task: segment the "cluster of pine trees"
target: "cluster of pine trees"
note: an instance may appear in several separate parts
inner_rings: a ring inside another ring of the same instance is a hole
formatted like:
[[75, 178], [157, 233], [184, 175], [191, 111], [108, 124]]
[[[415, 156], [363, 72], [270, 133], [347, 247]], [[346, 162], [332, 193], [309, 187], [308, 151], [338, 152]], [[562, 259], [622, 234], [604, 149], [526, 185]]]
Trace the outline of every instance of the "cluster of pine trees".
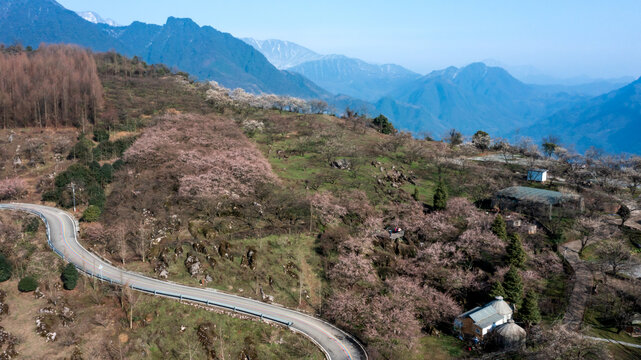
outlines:
[[103, 91], [94, 59], [88, 52], [77, 47], [66, 45], [42, 45], [37, 51], [0, 51], [0, 124], [4, 128], [37, 126], [41, 127], [76, 126], [84, 128], [87, 122], [93, 122], [96, 118], [98, 109], [103, 105]]
[[527, 255], [523, 247], [520, 237], [517, 233], [508, 234], [505, 221], [499, 213], [496, 217], [491, 227], [492, 232], [498, 237], [508, 243], [506, 248], [507, 258], [510, 268], [504, 277], [503, 282], [498, 281], [493, 284], [490, 293], [491, 297], [501, 296], [517, 307], [517, 319], [525, 325], [530, 326], [541, 321], [541, 317], [538, 304], [538, 295], [532, 290], [525, 292], [522, 279], [519, 270], [523, 268], [527, 260]]

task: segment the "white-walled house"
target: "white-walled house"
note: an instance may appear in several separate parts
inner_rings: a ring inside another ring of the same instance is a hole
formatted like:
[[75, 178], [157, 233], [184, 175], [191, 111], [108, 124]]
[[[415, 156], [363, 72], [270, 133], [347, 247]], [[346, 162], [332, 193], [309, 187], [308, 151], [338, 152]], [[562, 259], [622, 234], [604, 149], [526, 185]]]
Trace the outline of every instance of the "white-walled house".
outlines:
[[548, 170], [542, 169], [530, 169], [532, 170], [528, 170], [527, 179], [529, 181], [542, 182], [546, 182], [547, 180], [548, 174]]
[[513, 316], [513, 308], [500, 296], [494, 300], [487, 304], [481, 307], [477, 307], [458, 316], [454, 322], [454, 328], [462, 337], [475, 338], [480, 340], [489, 332], [500, 325], [508, 322]]

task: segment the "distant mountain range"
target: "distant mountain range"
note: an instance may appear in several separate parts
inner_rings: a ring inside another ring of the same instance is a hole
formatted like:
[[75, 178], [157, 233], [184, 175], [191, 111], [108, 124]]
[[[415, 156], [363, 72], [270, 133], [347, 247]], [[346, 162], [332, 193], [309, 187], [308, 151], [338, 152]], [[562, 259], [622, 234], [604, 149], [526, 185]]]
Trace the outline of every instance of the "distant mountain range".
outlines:
[[361, 60], [340, 55], [321, 55], [307, 48], [291, 42], [279, 40], [255, 40], [247, 37], [244, 41], [263, 53], [269, 61], [277, 67], [298, 73], [308, 78], [323, 88], [335, 94], [342, 94], [372, 102], [376, 101], [386, 94], [395, 89], [406, 85], [422, 76], [396, 64], [375, 65]]
[[433, 72], [409, 84], [390, 93], [376, 103], [377, 110], [388, 115], [398, 127], [415, 132], [428, 131], [438, 138], [453, 127], [466, 134], [471, 134], [479, 130], [483, 130], [493, 135], [504, 136], [514, 129], [529, 125], [560, 108], [584, 99], [585, 97], [560, 93], [549, 93], [546, 88], [524, 84], [516, 79], [503, 69], [498, 67], [489, 67], [482, 63], [474, 63], [462, 68], [450, 67], [446, 69]]
[[515, 66], [507, 65], [495, 60], [489, 59], [482, 62], [488, 66], [501, 67], [508, 71], [515, 78], [527, 84], [547, 86], [550, 91], [565, 92], [572, 94], [595, 96], [609, 92], [622, 87], [635, 80], [635, 77], [626, 77], [603, 79], [597, 79], [586, 76], [577, 76], [566, 78], [562, 78], [551, 76], [536, 68], [528, 65], [522, 66]]
[[253, 47], [264, 55], [271, 64], [282, 70], [290, 68], [309, 61], [320, 60], [323, 56], [309, 49], [297, 44], [287, 41], [270, 39], [268, 40], [256, 40], [252, 38], [243, 38], [242, 40]]
[[578, 151], [584, 151], [592, 145], [610, 152], [619, 153], [623, 152], [641, 154], [641, 77], [631, 84], [606, 94], [580, 102], [569, 108], [559, 111], [543, 120], [520, 132], [537, 138], [551, 134], [558, 136], [564, 144], [575, 145]]
[[476, 63], [460, 68], [451, 67], [422, 76], [397, 65], [377, 65], [339, 55], [321, 55], [293, 43], [276, 40], [259, 41], [250, 39], [241, 40], [208, 26], [199, 26], [191, 20], [170, 17], [163, 26], [135, 22], [128, 26], [113, 26], [94, 13], [83, 15], [87, 20], [52, 0], [0, 0], [0, 43], [37, 46], [41, 43], [73, 43], [99, 51], [115, 50], [129, 56], [137, 55], [148, 63], [161, 63], [186, 71], [202, 80], [215, 80], [229, 88], [241, 87], [249, 91], [327, 100], [339, 114], [347, 107], [376, 116], [380, 112], [389, 117], [397, 128], [415, 132], [428, 131], [437, 138], [453, 127], [468, 135], [482, 129], [494, 136], [508, 137], [520, 129], [519, 135], [531, 136], [536, 140], [545, 135], [557, 134], [568, 144], [573, 143], [581, 150], [593, 145], [612, 151], [641, 152], [638, 136], [641, 125], [641, 100], [639, 79], [626, 87], [611, 81], [590, 84], [532, 85], [518, 80], [502, 68]]
[[146, 24], [135, 22], [128, 26], [118, 27], [87, 21], [72, 11], [66, 9], [53, 0], [3, 0], [0, 4], [0, 42], [7, 44], [19, 43], [36, 47], [41, 43], [73, 43], [88, 47], [97, 51], [107, 51], [111, 49], [130, 56], [136, 55], [150, 63], [164, 63], [171, 67], [176, 67], [193, 75], [200, 79], [215, 80], [229, 88], [241, 87], [250, 91], [271, 93], [308, 98], [331, 98], [331, 94], [297, 73], [278, 70], [257, 50], [229, 34], [220, 32], [209, 26], [200, 27], [190, 19], [169, 18], [164, 26]]
[[98, 14], [92, 11], [83, 11], [81, 12], [77, 12], [78, 15], [84, 19], [92, 23], [97, 24], [106, 24], [110, 26], [115, 26], [113, 27], [120, 26], [114, 20], [110, 19], [105, 19], [103, 18]]

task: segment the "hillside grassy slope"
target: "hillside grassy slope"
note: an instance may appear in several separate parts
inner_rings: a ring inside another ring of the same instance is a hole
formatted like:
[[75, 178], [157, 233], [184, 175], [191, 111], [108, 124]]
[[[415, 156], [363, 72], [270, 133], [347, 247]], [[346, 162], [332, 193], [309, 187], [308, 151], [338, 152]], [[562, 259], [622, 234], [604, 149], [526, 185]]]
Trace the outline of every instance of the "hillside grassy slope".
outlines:
[[[459, 145], [417, 139], [402, 133], [383, 134], [382, 122], [353, 113], [343, 117], [254, 108], [229, 97], [224, 99], [208, 97], [210, 85], [190, 81], [186, 74], [174, 74], [163, 68], [111, 53], [95, 55], [106, 101], [87, 134], [74, 130], [26, 129], [4, 130], [2, 141], [11, 145], [3, 155], [3, 176], [29, 179], [29, 185], [48, 178], [47, 187], [30, 186], [14, 199], [39, 199], [64, 208], [72, 207], [70, 183], [76, 184], [77, 205], [82, 216], [81, 239], [87, 247], [120, 266], [161, 278], [196, 286], [208, 287], [294, 308], [324, 318], [358, 337], [367, 347], [370, 357], [414, 359], [480, 356], [488, 349], [474, 347], [472, 353], [465, 351], [468, 345], [452, 336], [452, 321], [459, 313], [492, 300], [491, 291], [498, 283], [519, 278], [525, 290], [538, 294], [542, 321], [529, 328], [537, 340], [514, 356], [534, 359], [543, 348], [557, 348], [554, 323], [564, 316], [571, 273], [558, 254], [559, 241], [577, 238], [572, 218], [543, 222], [515, 213], [501, 212], [506, 219], [522, 221], [522, 226], [508, 225], [505, 232], [520, 238], [522, 251], [515, 261], [514, 244], [493, 228], [497, 217], [488, 200], [500, 188], [525, 184], [526, 161], [502, 161], [502, 153], [465, 144]], [[310, 343], [286, 337], [286, 347], [271, 346], [275, 333], [248, 340], [267, 357], [317, 358]], [[45, 134], [70, 141], [60, 150], [43, 146], [44, 162], [11, 162], [31, 137]], [[577, 191], [586, 197], [587, 208], [596, 213], [604, 198], [598, 189], [553, 182], [536, 187]], [[192, 313], [176, 304], [166, 306], [145, 297], [139, 306], [150, 311], [155, 307], [179, 316]], [[153, 354], [171, 354], [172, 345], [157, 337], [139, 346]], [[549, 162], [556, 174], [571, 174], [569, 165], [559, 161]], [[511, 291], [508, 301], [520, 304], [525, 292]], [[402, 238], [392, 239], [388, 231], [398, 226], [406, 232]], [[499, 162], [471, 160], [489, 155]], [[126, 331], [129, 339], [144, 335], [140, 332]], [[233, 348], [237, 355], [243, 346], [232, 339]], [[538, 225], [538, 233], [528, 233], [528, 225]], [[23, 135], [8, 140], [10, 132]], [[169, 321], [164, 312], [154, 316]]]

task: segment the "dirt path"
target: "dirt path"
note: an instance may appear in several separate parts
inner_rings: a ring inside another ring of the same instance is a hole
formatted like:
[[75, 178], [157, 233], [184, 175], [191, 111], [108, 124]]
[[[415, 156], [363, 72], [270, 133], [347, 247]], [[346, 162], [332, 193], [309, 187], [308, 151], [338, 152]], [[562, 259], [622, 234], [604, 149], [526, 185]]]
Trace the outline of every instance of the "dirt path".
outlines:
[[591, 273], [586, 264], [580, 258], [578, 252], [581, 246], [580, 241], [572, 241], [561, 246], [561, 250], [564, 257], [569, 263], [575, 271], [574, 280], [574, 285], [563, 321], [571, 330], [580, 330], [587, 301], [590, 295], [593, 283], [593, 278]]

